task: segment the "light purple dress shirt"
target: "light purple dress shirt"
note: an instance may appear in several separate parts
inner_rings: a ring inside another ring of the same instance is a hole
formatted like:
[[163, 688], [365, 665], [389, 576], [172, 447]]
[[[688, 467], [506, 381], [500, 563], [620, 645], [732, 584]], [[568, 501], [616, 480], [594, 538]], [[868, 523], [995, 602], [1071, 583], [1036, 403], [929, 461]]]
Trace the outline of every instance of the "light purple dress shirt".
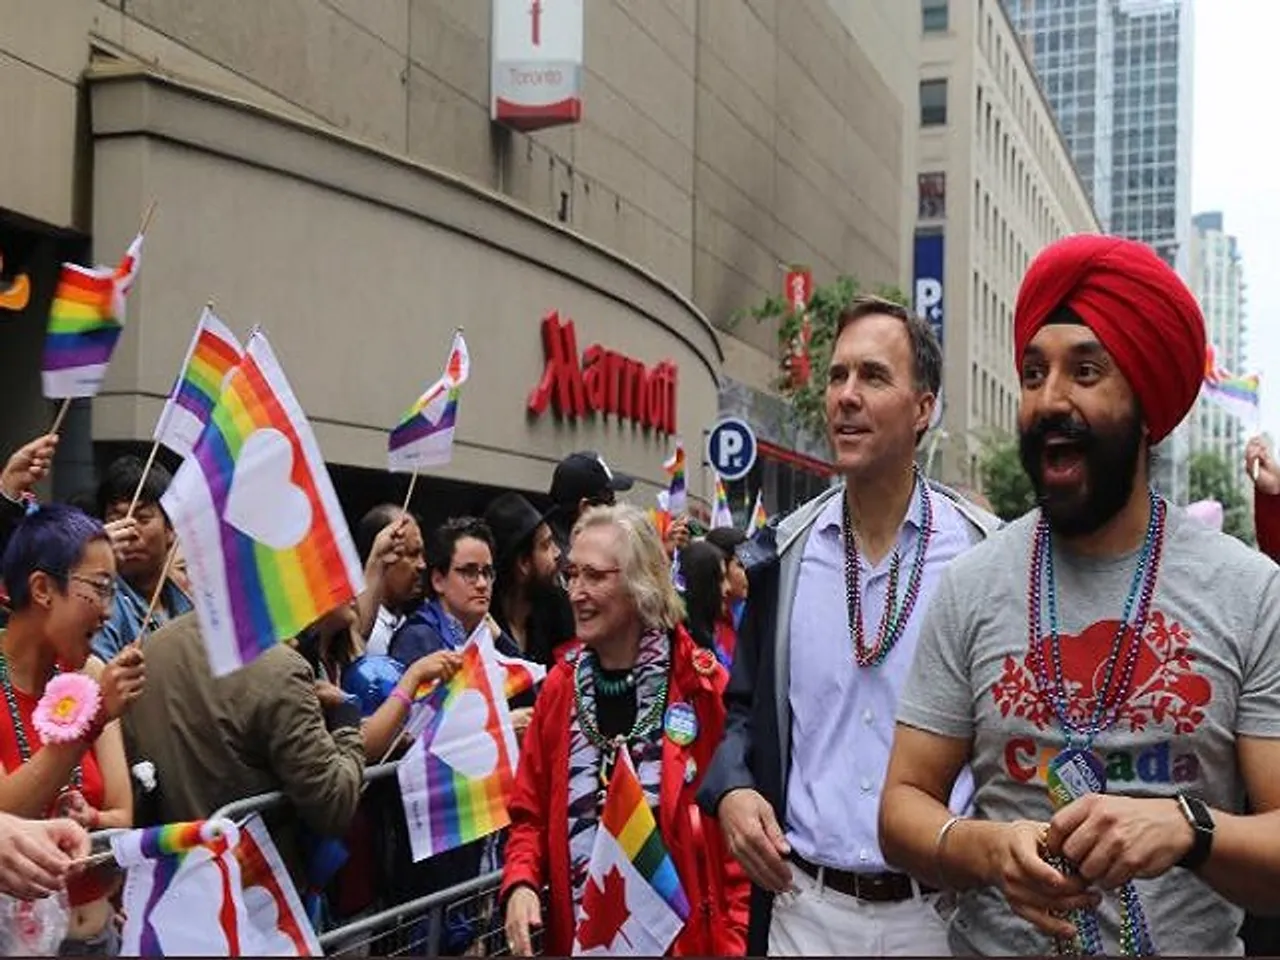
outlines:
[[[792, 713], [791, 762], [787, 792], [786, 837], [796, 854], [813, 863], [863, 874], [887, 870], [878, 842], [878, 810], [894, 733], [898, 696], [910, 669], [923, 617], [946, 564], [973, 545], [978, 535], [947, 497], [930, 490], [934, 529], [926, 556], [919, 597], [900, 640], [881, 664], [869, 668], [857, 666], [846, 601], [844, 547], [841, 529], [843, 494], [832, 499], [818, 516], [804, 547], [791, 617], [789, 701]], [[885, 605], [893, 550], [874, 567], [860, 556], [864, 642], [874, 645]], [[905, 595], [922, 530], [923, 491], [918, 482], [894, 548], [901, 553], [899, 603]], [[973, 791], [972, 773], [965, 768], [952, 794], [951, 809], [958, 813], [969, 805]]]

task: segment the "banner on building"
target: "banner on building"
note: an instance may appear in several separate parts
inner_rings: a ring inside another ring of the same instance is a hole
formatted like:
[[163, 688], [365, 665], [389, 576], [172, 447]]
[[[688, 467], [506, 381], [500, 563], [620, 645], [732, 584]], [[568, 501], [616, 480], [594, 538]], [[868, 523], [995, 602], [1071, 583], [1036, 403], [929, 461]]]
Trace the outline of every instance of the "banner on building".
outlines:
[[914, 258], [913, 310], [930, 323], [939, 342], [943, 343], [944, 323], [944, 235], [936, 232], [921, 233], [915, 235]]
[[531, 130], [577, 122], [581, 119], [584, 34], [584, 0], [492, 0], [491, 77], [491, 118], [516, 129]]

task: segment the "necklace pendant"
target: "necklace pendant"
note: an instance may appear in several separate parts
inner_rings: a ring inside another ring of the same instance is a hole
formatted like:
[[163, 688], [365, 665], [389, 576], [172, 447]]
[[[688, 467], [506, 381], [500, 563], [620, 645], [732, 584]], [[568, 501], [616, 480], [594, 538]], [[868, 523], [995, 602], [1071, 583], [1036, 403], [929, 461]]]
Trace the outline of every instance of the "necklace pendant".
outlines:
[[1050, 760], [1046, 777], [1049, 795], [1056, 810], [1088, 794], [1106, 792], [1106, 773], [1101, 759], [1089, 748], [1080, 749], [1069, 745]]

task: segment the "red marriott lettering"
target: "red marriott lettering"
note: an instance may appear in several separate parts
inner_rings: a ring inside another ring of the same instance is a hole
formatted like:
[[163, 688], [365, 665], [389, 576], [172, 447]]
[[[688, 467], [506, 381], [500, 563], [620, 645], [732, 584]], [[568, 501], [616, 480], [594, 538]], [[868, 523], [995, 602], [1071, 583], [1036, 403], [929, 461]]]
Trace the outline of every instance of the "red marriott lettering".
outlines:
[[663, 361], [650, 368], [641, 362], [595, 344], [585, 350], [579, 363], [575, 328], [572, 319], [561, 320], [558, 311], [552, 310], [542, 320], [542, 336], [546, 360], [542, 378], [528, 397], [528, 411], [535, 416], [543, 414], [550, 403], [562, 418], [579, 419], [591, 412], [615, 416], [668, 435], [676, 434], [676, 404], [678, 369], [671, 361]]

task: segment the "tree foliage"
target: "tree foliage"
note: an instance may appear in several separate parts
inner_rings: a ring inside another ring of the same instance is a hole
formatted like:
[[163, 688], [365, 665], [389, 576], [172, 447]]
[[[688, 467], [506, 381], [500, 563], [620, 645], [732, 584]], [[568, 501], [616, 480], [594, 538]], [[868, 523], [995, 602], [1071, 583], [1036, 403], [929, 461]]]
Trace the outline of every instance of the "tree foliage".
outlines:
[[[774, 384], [790, 403], [793, 418], [798, 426], [815, 438], [825, 435], [825, 396], [826, 374], [834, 342], [838, 318], [854, 297], [864, 291], [858, 281], [842, 274], [833, 282], [823, 285], [815, 285], [807, 312], [811, 333], [808, 347], [812, 374], [806, 383], [797, 386], [784, 370]], [[747, 309], [734, 318], [734, 325], [746, 316], [759, 323], [777, 323], [780, 354], [785, 357], [792, 343], [800, 339], [805, 315], [793, 312], [785, 297], [780, 294], [766, 298], [763, 303]], [[907, 296], [896, 287], [881, 285], [871, 291], [877, 296], [909, 307]]]
[[983, 492], [991, 504], [995, 513], [1003, 520], [1010, 521], [1030, 511], [1035, 505], [1035, 494], [1030, 480], [1023, 469], [1019, 455], [1017, 439], [1006, 435], [991, 436], [984, 445], [979, 464], [979, 471]]
[[1235, 471], [1232, 465], [1216, 453], [1206, 451], [1195, 454], [1188, 462], [1190, 501], [1215, 500], [1223, 505], [1224, 517], [1223, 532], [1251, 544], [1255, 541], [1247, 502], [1239, 487]]

